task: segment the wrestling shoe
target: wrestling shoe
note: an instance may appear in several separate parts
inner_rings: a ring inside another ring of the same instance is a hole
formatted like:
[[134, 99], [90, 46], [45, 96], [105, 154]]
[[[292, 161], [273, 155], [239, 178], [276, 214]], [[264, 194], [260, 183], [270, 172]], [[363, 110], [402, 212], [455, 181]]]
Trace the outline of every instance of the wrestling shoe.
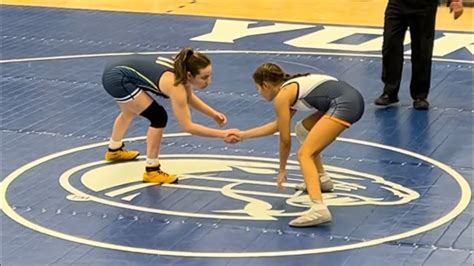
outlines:
[[143, 176], [143, 182], [148, 183], [168, 184], [175, 183], [178, 181], [177, 175], [172, 175], [165, 172], [160, 169], [160, 165], [156, 166], [158, 167], [146, 167], [146, 170]]
[[[332, 192], [334, 189], [334, 185], [328, 174], [323, 174], [319, 176], [319, 177], [321, 192], [323, 193], [328, 192]], [[295, 190], [304, 191], [302, 192], [307, 192], [307, 188], [305, 182], [301, 182], [303, 183], [300, 183], [295, 186]]]
[[131, 150], [127, 150], [123, 149], [124, 145], [118, 149], [113, 150], [109, 148], [105, 154], [105, 160], [110, 161], [124, 161], [133, 160], [137, 158], [140, 154], [139, 151]]
[[290, 221], [289, 225], [293, 227], [305, 227], [314, 226], [325, 223], [331, 222], [332, 218], [331, 214], [329, 210], [325, 204], [317, 203], [313, 203], [310, 209], [306, 213], [299, 217], [291, 221]]

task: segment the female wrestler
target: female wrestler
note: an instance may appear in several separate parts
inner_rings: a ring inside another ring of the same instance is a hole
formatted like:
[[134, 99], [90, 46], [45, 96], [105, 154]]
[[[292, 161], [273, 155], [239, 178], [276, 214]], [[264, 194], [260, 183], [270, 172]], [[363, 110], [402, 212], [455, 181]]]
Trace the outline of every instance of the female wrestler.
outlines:
[[284, 72], [282, 68], [272, 63], [266, 63], [259, 66], [253, 74], [253, 78], [260, 96], [273, 103], [276, 114], [276, 120], [267, 124], [241, 132], [238, 136], [242, 139], [258, 137], [273, 134], [279, 130], [280, 146], [280, 166], [276, 184], [281, 188], [286, 178], [286, 166], [291, 147], [290, 126], [292, 117], [296, 111], [306, 111], [312, 113], [304, 119], [296, 123], [295, 132], [298, 138], [302, 143], [297, 153], [298, 159], [306, 186], [297, 186], [301, 189], [307, 189], [311, 202], [311, 206], [308, 212], [290, 222], [290, 226], [300, 227], [311, 226], [332, 221], [331, 213], [323, 202], [321, 188], [323, 183], [325, 191], [332, 189], [332, 182], [325, 172], [321, 162], [321, 152], [339, 136], [343, 131], [361, 118], [364, 110], [364, 102], [360, 93], [348, 84], [333, 77], [319, 74], [304, 74], [290, 75]]
[[237, 129], [230, 129], [224, 130], [207, 127], [193, 122], [191, 118], [190, 106], [215, 120], [219, 126], [225, 125], [227, 121], [226, 116], [212, 108], [193, 93], [193, 87], [200, 89], [206, 88], [211, 83], [212, 68], [211, 63], [207, 56], [190, 48], [185, 48], [178, 53], [174, 60], [161, 57], [154, 57], [138, 55], [129, 56], [108, 64], [105, 69], [102, 77], [103, 87], [116, 101], [121, 111], [115, 120], [107, 152], [105, 154], [105, 160], [112, 161], [133, 160], [139, 156], [138, 151], [124, 149], [123, 138], [132, 120], [138, 116], [142, 116], [151, 122], [147, 132], [146, 167], [143, 177], [143, 182], [164, 183], [173, 183], [177, 181], [177, 176], [169, 174], [161, 170], [159, 159], [160, 146], [168, 118], [166, 110], [151, 97], [150, 93], [170, 99], [172, 108], [179, 124], [183, 130], [189, 133], [202, 136], [224, 138]]

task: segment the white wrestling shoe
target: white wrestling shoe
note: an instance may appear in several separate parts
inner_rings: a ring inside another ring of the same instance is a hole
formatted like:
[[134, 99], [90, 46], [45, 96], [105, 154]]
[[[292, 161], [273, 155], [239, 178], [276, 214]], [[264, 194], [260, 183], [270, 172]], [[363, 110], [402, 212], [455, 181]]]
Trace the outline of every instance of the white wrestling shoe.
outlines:
[[[332, 192], [334, 189], [334, 185], [331, 179], [327, 173], [325, 173], [319, 176], [321, 192], [325, 193], [326, 192]], [[295, 190], [306, 192], [307, 192], [307, 187], [304, 181], [303, 183], [300, 183], [295, 186]]]
[[301, 216], [291, 221], [290, 221], [289, 225], [293, 227], [306, 227], [319, 225], [325, 223], [331, 222], [332, 221], [332, 217], [330, 212], [326, 205], [322, 203], [313, 203], [311, 207], [308, 212], [307, 212]]

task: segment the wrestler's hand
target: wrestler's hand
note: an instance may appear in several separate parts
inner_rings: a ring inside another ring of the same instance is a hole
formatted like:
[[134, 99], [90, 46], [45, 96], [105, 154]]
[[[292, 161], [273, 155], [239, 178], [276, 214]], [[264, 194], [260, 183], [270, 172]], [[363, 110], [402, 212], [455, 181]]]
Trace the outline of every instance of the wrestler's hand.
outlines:
[[241, 134], [239, 129], [230, 129], [225, 133], [227, 134], [224, 139], [225, 142], [227, 143], [234, 144], [240, 141], [241, 141], [241, 139], [240, 134]]
[[219, 112], [216, 112], [213, 117], [214, 121], [220, 126], [218, 127], [223, 127], [227, 122], [227, 117], [223, 114]]
[[286, 173], [287, 175], [286, 171], [280, 171], [277, 177], [277, 185], [279, 190], [283, 190], [284, 188], [283, 184], [286, 180]]
[[455, 20], [459, 18], [463, 13], [463, 5], [462, 0], [452, 0], [449, 6], [450, 10], [450, 13], [454, 13], [453, 16]]

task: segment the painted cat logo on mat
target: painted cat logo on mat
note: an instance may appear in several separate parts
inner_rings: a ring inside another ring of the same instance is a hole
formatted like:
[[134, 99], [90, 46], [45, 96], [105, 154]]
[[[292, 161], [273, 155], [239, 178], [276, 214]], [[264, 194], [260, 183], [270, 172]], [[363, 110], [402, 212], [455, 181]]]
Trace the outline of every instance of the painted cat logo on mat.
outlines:
[[[471, 199], [471, 189], [465, 178], [447, 165], [428, 157], [398, 148], [365, 141], [343, 138], [338, 138], [341, 143], [353, 145], [361, 145], [407, 156], [432, 165], [444, 173], [453, 186], [443, 189], [450, 192], [457, 186], [460, 192], [459, 200], [445, 206], [426, 204], [418, 193], [400, 184], [407, 184], [406, 180], [395, 177], [385, 177], [337, 167], [325, 166], [335, 184], [334, 192], [324, 194], [326, 203], [334, 208], [352, 206], [366, 205], [385, 206], [396, 206], [396, 210], [405, 209], [407, 214], [396, 218], [397, 222], [404, 225], [400, 232], [386, 231], [387, 221], [386, 217], [375, 218], [380, 221], [369, 224], [378, 234], [365, 236], [362, 242], [331, 241], [330, 234], [342, 235], [349, 225], [343, 223], [348, 219], [338, 219], [333, 222], [337, 226], [310, 230], [321, 234], [317, 241], [311, 237], [295, 246], [295, 241], [279, 241], [277, 245], [270, 245], [254, 250], [246, 243], [227, 241], [212, 248], [203, 245], [157, 247], [150, 242], [148, 247], [141, 240], [134, 244], [128, 240], [128, 233], [122, 239], [111, 238], [107, 231], [103, 234], [98, 232], [103, 230], [105, 225], [116, 234], [121, 234], [122, 230], [117, 231], [115, 225], [126, 225], [128, 232], [153, 232], [152, 243], [168, 242], [169, 231], [182, 230], [179, 235], [192, 242], [196, 235], [183, 232], [196, 232], [199, 240], [213, 230], [212, 238], [231, 238], [234, 233], [253, 239], [264, 237], [273, 238], [280, 235], [266, 235], [266, 227], [277, 229], [267, 223], [280, 225], [289, 216], [295, 216], [307, 210], [308, 196], [294, 190], [294, 186], [302, 180], [297, 161], [288, 161], [288, 187], [283, 191], [277, 190], [275, 179], [278, 168], [278, 160], [273, 158], [227, 155], [187, 154], [160, 155], [164, 170], [181, 175], [179, 184], [163, 185], [145, 184], [141, 181], [144, 165], [144, 160], [115, 164], [104, 161], [95, 161], [78, 165], [75, 155], [83, 159], [82, 153], [93, 149], [106, 147], [108, 142], [95, 143], [57, 152], [33, 161], [19, 168], [3, 179], [1, 186], [1, 206], [4, 213], [14, 221], [32, 230], [61, 239], [95, 247], [138, 253], [184, 257], [240, 258], [272, 257], [315, 254], [349, 250], [377, 245], [410, 237], [436, 228], [451, 221], [466, 209]], [[33, 180], [40, 180], [51, 185], [54, 202], [60, 197], [75, 201], [66, 208], [54, 208], [56, 215], [67, 215], [67, 222], [51, 223], [51, 215], [36, 215], [15, 206], [28, 206], [28, 201], [35, 198], [17, 194], [16, 186], [38, 186]], [[97, 212], [102, 214], [100, 221], [94, 219], [87, 230], [91, 235], [80, 235], [76, 222], [83, 223], [83, 216], [76, 216], [76, 211], [87, 212], [87, 217], [95, 217], [90, 208], [97, 205], [88, 203], [98, 203]], [[418, 207], [425, 211], [435, 209], [437, 214], [414, 224], [410, 213], [418, 211]], [[359, 224], [368, 215], [357, 208], [349, 213]], [[65, 171], [63, 163], [59, 168], [55, 160], [68, 158], [75, 165]], [[43, 170], [50, 163], [54, 163], [51, 173], [36, 178], [36, 169]], [[155, 215], [136, 215], [140, 212], [158, 214], [165, 222], [152, 222]], [[55, 191], [58, 169], [62, 173], [59, 178], [60, 186], [67, 191]], [[178, 222], [167, 220], [169, 216], [190, 218]], [[164, 137], [177, 137], [190, 136], [182, 133], [172, 133]], [[263, 221], [261, 228], [248, 223], [250, 221]], [[123, 215], [135, 218], [122, 224]], [[142, 141], [146, 137], [136, 137], [125, 141]], [[209, 224], [192, 218], [211, 219]], [[422, 200], [420, 205], [404, 204], [415, 201]], [[252, 230], [242, 229], [241, 225], [249, 226]], [[165, 237], [166, 241], [158, 241], [159, 236]], [[119, 218], [105, 219], [116, 214]], [[349, 160], [345, 165], [352, 168]], [[165, 229], [164, 234], [160, 235], [161, 229]], [[21, 182], [23, 177], [29, 182]], [[225, 219], [230, 223], [220, 223]], [[389, 216], [388, 223], [394, 220]]]
[[[162, 155], [161, 161], [167, 172], [179, 174], [179, 184], [159, 185], [141, 182], [144, 160], [118, 164], [109, 164], [102, 161], [76, 167], [64, 173], [60, 179], [61, 185], [72, 194], [67, 199], [78, 201], [95, 201], [108, 205], [148, 212], [199, 218], [251, 220], [276, 220], [280, 217], [298, 216], [308, 209], [309, 196], [293, 189], [302, 179], [297, 162], [289, 162], [287, 188], [280, 192], [276, 187], [275, 179], [278, 169], [278, 160], [256, 157], [191, 154], [184, 155]], [[415, 191], [378, 176], [337, 167], [325, 166], [335, 185], [334, 192], [323, 194], [326, 203], [330, 206], [383, 205], [396, 205], [405, 204], [418, 198], [419, 194]], [[74, 178], [79, 178], [86, 190], [78, 190], [70, 181]], [[195, 199], [193, 204], [189, 204], [190, 200], [180, 203], [182, 198]], [[82, 176], [74, 173], [80, 170], [84, 170]]]

